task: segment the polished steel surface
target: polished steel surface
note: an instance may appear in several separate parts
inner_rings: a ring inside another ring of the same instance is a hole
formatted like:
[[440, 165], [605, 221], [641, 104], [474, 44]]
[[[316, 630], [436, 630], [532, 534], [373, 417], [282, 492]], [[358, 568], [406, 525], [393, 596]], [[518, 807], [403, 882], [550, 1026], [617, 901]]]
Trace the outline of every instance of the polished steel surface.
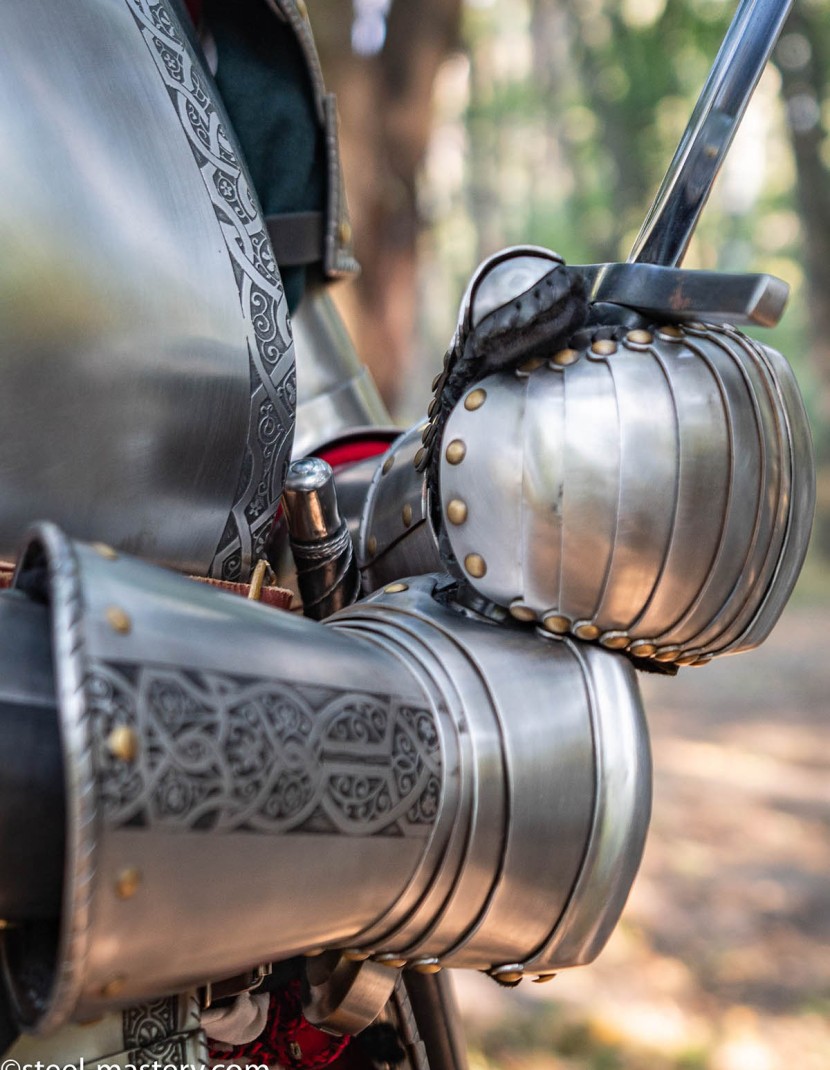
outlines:
[[[806, 551], [814, 503], [815, 477], [808, 422], [791, 369], [782, 357], [728, 327], [691, 325], [631, 331], [621, 342], [605, 341], [576, 350], [565, 367], [551, 360], [528, 375], [483, 379], [486, 402], [473, 408], [460, 403], [449, 418], [443, 437], [440, 485], [445, 535], [458, 565], [479, 594], [510, 610], [517, 618], [643, 656], [686, 664], [757, 645], [769, 633], [792, 589]], [[464, 501], [463, 522], [452, 521], [452, 504]]]
[[331, 466], [320, 458], [308, 457], [295, 460], [289, 465], [283, 495], [283, 499], [288, 517], [289, 530], [293, 538], [302, 541], [316, 541], [330, 537], [338, 531], [342, 523], [339, 511]]
[[[450, 964], [497, 970], [512, 962], [543, 972], [594, 957], [620, 912], [642, 850], [651, 800], [647, 737], [633, 670], [623, 658], [568, 641], [552, 642], [512, 623], [501, 626], [455, 611], [449, 578], [424, 577], [396, 584], [335, 616], [327, 627], [221, 592], [122, 555], [71, 542], [45, 524], [33, 534], [16, 575], [20, 589], [48, 599], [67, 784], [67, 855], [61, 931], [52, 949], [36, 928], [22, 930], [4, 944], [4, 971], [17, 1012], [28, 1029], [40, 1031], [313, 949], [337, 949], [419, 969]], [[233, 903], [235, 924], [227, 926], [227, 903]]]
[[350, 960], [336, 950], [307, 958], [305, 964], [305, 982], [303, 993], [303, 1015], [312, 1024], [329, 1032], [352, 1035], [359, 1033], [377, 1019], [389, 1000], [400, 977], [400, 969], [365, 960], [359, 961]]
[[[0, 557], [13, 555], [26, 524], [46, 516], [78, 536], [106, 540], [135, 554], [193, 572], [215, 571], [239, 579], [250, 561], [256, 536], [275, 509], [292, 427], [293, 359], [283, 299], [257, 210], [216, 101], [165, 4], [155, 0], [5, 0], [0, 9], [0, 338]], [[251, 473], [267, 487], [254, 504], [241, 469], [248, 448]], [[251, 399], [251, 363], [258, 388]]]
[[694, 229], [752, 94], [777, 40], [792, 4], [792, 0], [741, 0], [667, 173], [629, 257], [629, 261], [673, 265], [681, 262]]
[[414, 460], [422, 444], [422, 434], [425, 426], [422, 422], [400, 436], [383, 457], [378, 459], [361, 518], [358, 539], [358, 560], [364, 591], [370, 592], [385, 584], [409, 575], [431, 572], [442, 567], [434, 532], [428, 518], [426, 477], [414, 467]]
[[360, 362], [350, 338], [332, 300], [324, 288], [319, 287], [308, 290], [292, 320], [297, 358], [297, 421], [293, 456], [299, 457], [314, 451], [349, 431], [372, 426], [388, 428], [392, 421], [367, 370]]

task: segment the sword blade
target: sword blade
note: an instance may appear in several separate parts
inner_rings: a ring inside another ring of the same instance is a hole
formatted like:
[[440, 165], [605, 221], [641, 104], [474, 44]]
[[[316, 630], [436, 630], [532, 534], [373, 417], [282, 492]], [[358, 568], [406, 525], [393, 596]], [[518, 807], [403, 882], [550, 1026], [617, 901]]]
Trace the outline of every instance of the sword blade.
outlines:
[[741, 0], [668, 170], [628, 259], [632, 262], [676, 266], [681, 263], [698, 219], [758, 81], [778, 38], [793, 0]]

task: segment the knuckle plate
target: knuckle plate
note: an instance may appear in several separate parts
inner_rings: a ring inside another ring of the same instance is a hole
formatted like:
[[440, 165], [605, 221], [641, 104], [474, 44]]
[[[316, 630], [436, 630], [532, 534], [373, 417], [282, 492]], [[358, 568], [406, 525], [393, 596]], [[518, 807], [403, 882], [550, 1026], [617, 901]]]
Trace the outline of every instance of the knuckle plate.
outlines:
[[[547, 362], [523, 375], [481, 381], [488, 401], [472, 410], [461, 401], [447, 422], [441, 446], [440, 483], [446, 533], [455, 557], [476, 590], [522, 619], [644, 656], [688, 665], [758, 645], [772, 629], [791, 591], [806, 553], [815, 500], [814, 462], [806, 414], [790, 367], [782, 357], [728, 327], [691, 327], [632, 331], [621, 343], [605, 341]], [[454, 499], [466, 502], [464, 523], [451, 523], [447, 510]]]

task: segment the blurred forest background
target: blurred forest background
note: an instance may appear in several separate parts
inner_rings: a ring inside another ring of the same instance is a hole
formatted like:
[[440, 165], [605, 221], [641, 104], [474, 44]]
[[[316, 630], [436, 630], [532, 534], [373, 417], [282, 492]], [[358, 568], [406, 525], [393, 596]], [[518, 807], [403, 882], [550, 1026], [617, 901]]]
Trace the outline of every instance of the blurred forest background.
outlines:
[[[701, 672], [684, 670], [679, 681], [648, 681], [644, 689], [656, 760], [654, 819], [645, 861], [622, 924], [596, 966], [506, 994], [486, 978], [463, 977], [458, 985], [467, 1016], [474, 1069], [501, 1067], [544, 1070], [826, 1070], [830, 1065], [830, 729], [827, 712], [830, 677], [823, 641], [830, 625], [830, 68], [830, 0], [799, 0], [753, 100], [686, 259], [686, 266], [776, 273], [792, 285], [791, 303], [780, 328], [759, 334], [791, 358], [807, 401], [819, 463], [818, 515], [810, 557], [791, 607], [764, 652], [721, 661]], [[345, 171], [362, 277], [334, 294], [392, 410], [402, 421], [418, 419], [455, 323], [458, 301], [471, 271], [482, 258], [506, 244], [522, 242], [551, 246], [573, 263], [625, 259], [689, 116], [735, 6], [731, 0], [308, 0], [329, 86], [339, 95]]]

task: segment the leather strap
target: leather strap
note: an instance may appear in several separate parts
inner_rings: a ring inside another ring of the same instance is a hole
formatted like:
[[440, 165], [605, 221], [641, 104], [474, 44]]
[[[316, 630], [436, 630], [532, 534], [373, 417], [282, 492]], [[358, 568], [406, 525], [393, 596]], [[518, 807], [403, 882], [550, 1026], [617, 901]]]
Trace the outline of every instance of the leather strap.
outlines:
[[277, 264], [281, 267], [305, 265], [324, 261], [324, 218], [322, 212], [307, 211], [267, 216], [265, 221]]

